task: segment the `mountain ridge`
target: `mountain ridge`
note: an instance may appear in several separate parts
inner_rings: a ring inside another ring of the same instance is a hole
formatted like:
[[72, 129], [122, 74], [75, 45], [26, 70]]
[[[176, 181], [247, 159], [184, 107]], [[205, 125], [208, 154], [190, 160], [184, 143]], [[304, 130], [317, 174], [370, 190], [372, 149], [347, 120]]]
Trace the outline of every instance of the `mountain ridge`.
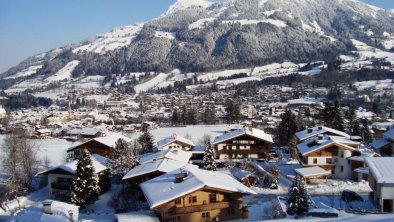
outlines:
[[[27, 78], [38, 76], [50, 77], [73, 61], [79, 61], [78, 65], [71, 71], [73, 78], [83, 75], [100, 75], [104, 76], [121, 73], [154, 71], [165, 72], [178, 68], [184, 71], [208, 71], [232, 68], [248, 67], [286, 61], [303, 62], [334, 59], [340, 54], [348, 53], [354, 46], [350, 40], [354, 38], [372, 44], [377, 42], [376, 47], [383, 47], [379, 41], [394, 33], [394, 14], [387, 10], [383, 10], [355, 0], [296, 0], [292, 1], [276, 0], [235, 0], [220, 2], [181, 0], [176, 2], [160, 17], [143, 23], [115, 28], [110, 32], [95, 36], [80, 42], [49, 51], [29, 58], [2, 74], [3, 77], [21, 76]], [[33, 66], [41, 68], [34, 73]]]

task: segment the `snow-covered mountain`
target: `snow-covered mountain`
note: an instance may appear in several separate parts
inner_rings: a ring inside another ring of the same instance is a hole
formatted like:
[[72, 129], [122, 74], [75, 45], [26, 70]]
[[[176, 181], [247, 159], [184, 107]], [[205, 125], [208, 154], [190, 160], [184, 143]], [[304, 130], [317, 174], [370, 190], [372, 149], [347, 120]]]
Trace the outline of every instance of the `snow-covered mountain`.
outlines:
[[299, 63], [321, 60], [332, 60], [342, 54], [349, 54], [356, 49], [353, 39], [382, 50], [389, 50], [393, 47], [394, 31], [394, 12], [369, 5], [356, 0], [232, 0], [221, 2], [210, 2], [206, 0], [179, 0], [159, 17], [144, 23], [116, 28], [110, 32], [93, 37], [76, 44], [70, 45], [31, 57], [1, 75], [7, 82], [2, 88], [16, 84], [22, 84], [25, 79], [32, 79], [36, 82], [43, 81], [49, 83], [64, 80], [72, 81], [79, 78], [88, 79], [90, 75], [96, 79], [114, 74], [150, 72], [168, 72], [177, 68], [184, 72], [205, 72], [217, 70], [247, 68], [288, 61]]

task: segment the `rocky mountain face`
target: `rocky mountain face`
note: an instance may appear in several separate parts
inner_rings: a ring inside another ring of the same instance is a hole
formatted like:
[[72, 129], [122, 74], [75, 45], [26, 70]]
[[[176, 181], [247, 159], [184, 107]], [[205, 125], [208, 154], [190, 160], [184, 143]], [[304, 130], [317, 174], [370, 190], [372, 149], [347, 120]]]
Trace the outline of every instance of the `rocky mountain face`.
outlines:
[[[86, 40], [79, 43], [55, 49], [45, 53], [31, 57], [2, 74], [2, 78], [14, 80], [43, 76], [47, 78], [56, 74], [59, 80], [86, 76], [109, 75], [136, 72], [155, 71], [166, 72], [178, 68], [183, 71], [199, 72], [233, 68], [251, 67], [276, 62], [291, 61], [297, 63], [321, 60], [333, 60], [340, 54], [346, 54], [354, 48], [350, 39], [356, 39], [378, 48], [384, 49], [383, 41], [394, 34], [394, 15], [392, 11], [380, 9], [355, 0], [233, 0], [217, 3], [203, 0], [180, 0], [159, 17], [145, 23], [116, 28], [112, 31]], [[69, 67], [69, 75], [64, 71], [65, 67]]]

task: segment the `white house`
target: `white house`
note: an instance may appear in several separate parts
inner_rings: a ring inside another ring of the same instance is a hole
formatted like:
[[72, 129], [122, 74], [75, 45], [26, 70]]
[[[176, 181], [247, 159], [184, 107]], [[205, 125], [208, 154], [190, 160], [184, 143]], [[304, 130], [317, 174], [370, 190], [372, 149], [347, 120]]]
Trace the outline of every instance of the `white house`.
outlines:
[[20, 222], [77, 222], [79, 219], [79, 207], [74, 205], [57, 201], [47, 200], [40, 203], [34, 204], [18, 214], [13, 221]]
[[[71, 197], [71, 189], [77, 167], [78, 160], [73, 160], [73, 161], [51, 168], [45, 171], [39, 173], [39, 175], [46, 175], [48, 182], [49, 194], [50, 198], [60, 200], [68, 201]], [[93, 165], [95, 172], [98, 177], [100, 186], [102, 191], [106, 191], [110, 187], [107, 187], [109, 182], [109, 177], [107, 164], [107, 160], [106, 158], [96, 154], [93, 154], [91, 157]]]
[[369, 167], [369, 184], [373, 192], [373, 198], [375, 202], [379, 207], [382, 212], [394, 212], [394, 169], [393, 171], [394, 163], [394, 157], [381, 157], [379, 158], [365, 158], [366, 161]]
[[184, 150], [191, 150], [195, 145], [192, 141], [186, 138], [178, 136], [178, 135], [175, 134], [171, 136], [160, 140], [157, 142], [155, 146], [158, 151], [168, 150], [169, 149], [176, 148]]
[[297, 148], [299, 153], [299, 157], [301, 164], [305, 167], [313, 167], [318, 166], [326, 170], [331, 171], [333, 177], [342, 179], [347, 178], [351, 178], [353, 172], [352, 167], [348, 159], [349, 157], [353, 156], [354, 152], [358, 151], [360, 143], [352, 140], [348, 138], [332, 136], [327, 136], [321, 135], [316, 138], [305, 141], [297, 145]]

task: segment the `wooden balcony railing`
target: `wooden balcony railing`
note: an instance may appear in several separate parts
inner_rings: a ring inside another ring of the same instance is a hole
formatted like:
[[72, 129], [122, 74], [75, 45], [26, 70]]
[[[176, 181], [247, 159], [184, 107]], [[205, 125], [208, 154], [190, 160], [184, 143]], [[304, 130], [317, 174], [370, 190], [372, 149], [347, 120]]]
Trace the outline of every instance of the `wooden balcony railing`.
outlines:
[[188, 213], [205, 211], [209, 211], [217, 209], [225, 209], [230, 207], [231, 206], [238, 206], [242, 204], [242, 202], [240, 201], [232, 201], [228, 202], [223, 202], [211, 203], [207, 204], [190, 206], [184, 207], [178, 207], [174, 208], [174, 213], [177, 214], [184, 214]]

